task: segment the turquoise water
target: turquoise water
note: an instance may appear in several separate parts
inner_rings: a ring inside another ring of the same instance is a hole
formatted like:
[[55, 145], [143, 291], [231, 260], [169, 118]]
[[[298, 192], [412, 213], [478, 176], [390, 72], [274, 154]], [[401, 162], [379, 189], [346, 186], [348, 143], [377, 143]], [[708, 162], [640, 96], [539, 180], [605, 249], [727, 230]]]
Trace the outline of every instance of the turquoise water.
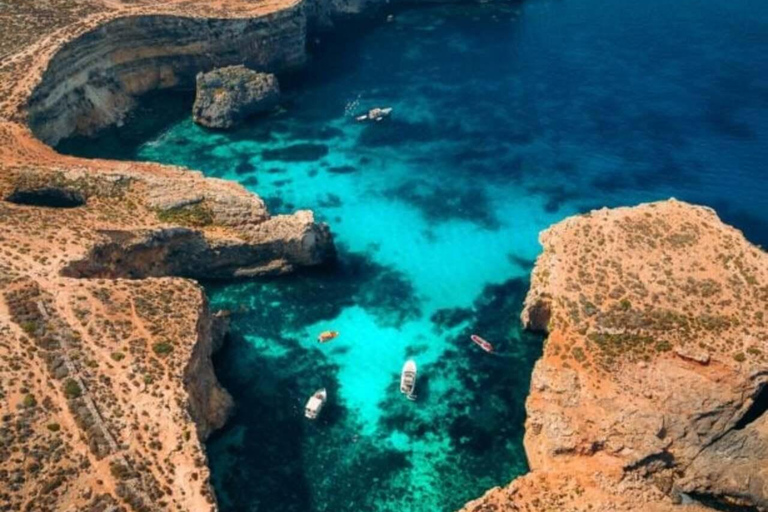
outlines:
[[[444, 7], [398, 12], [394, 21], [351, 30], [313, 46], [310, 66], [298, 76], [282, 77], [285, 94], [282, 110], [229, 133], [207, 132], [189, 121], [189, 94], [149, 96], [126, 126], [103, 133], [98, 140], [65, 140], [59, 150], [89, 156], [150, 160], [189, 166], [214, 176], [237, 180], [266, 199], [275, 213], [310, 208], [331, 225], [340, 252], [337, 264], [286, 278], [207, 285], [214, 305], [233, 310], [233, 337], [216, 359], [217, 371], [239, 405], [233, 420], [208, 443], [214, 483], [223, 511], [448, 511], [527, 470], [521, 441], [530, 371], [541, 350], [541, 339], [519, 331], [518, 318], [541, 229], [568, 215], [593, 208], [675, 197], [716, 207], [723, 218], [741, 228], [755, 243], [768, 244], [768, 187], [763, 164], [768, 158], [768, 4], [759, 0], [707, 1], [539, 0], [519, 6]], [[398, 393], [399, 370], [410, 356], [419, 364], [418, 400], [411, 402]], [[317, 423], [306, 422], [301, 413], [306, 398], [320, 386], [329, 389], [329, 403]], [[358, 125], [351, 116], [374, 106], [394, 107], [391, 121]], [[496, 344], [498, 355], [487, 355], [468, 341], [474, 331]], [[320, 346], [314, 338], [326, 328], [342, 332], [337, 340]]]

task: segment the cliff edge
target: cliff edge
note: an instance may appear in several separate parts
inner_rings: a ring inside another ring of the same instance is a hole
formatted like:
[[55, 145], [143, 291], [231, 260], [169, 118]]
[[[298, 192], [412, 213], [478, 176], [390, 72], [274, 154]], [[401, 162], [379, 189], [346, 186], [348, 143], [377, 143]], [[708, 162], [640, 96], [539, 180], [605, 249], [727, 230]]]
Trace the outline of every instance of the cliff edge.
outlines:
[[330, 230], [308, 211], [272, 216], [261, 199], [234, 182], [205, 178], [201, 172], [151, 163], [88, 160], [60, 155], [49, 146], [70, 135], [89, 133], [122, 120], [140, 94], [155, 89], [186, 86], [197, 72], [221, 65], [247, 63], [259, 69], [279, 71], [301, 64], [305, 58], [306, 16], [301, 2], [92, 0], [44, 2], [18, 1], [0, 7], [0, 252], [0, 510], [64, 511], [160, 510], [201, 511], [217, 509], [202, 441], [225, 421], [233, 403], [212, 372], [211, 353], [224, 336], [227, 318], [210, 312], [203, 290], [192, 279], [271, 275], [322, 263], [334, 255]]
[[548, 333], [543, 355], [535, 366], [527, 408], [525, 446], [531, 473], [464, 506], [464, 512], [505, 511], [629, 511], [718, 510], [755, 511], [768, 509], [768, 254], [749, 243], [739, 231], [722, 223], [713, 210], [671, 200], [629, 208], [603, 209], [564, 220], [540, 234], [543, 251], [536, 263], [522, 318], [525, 327]]

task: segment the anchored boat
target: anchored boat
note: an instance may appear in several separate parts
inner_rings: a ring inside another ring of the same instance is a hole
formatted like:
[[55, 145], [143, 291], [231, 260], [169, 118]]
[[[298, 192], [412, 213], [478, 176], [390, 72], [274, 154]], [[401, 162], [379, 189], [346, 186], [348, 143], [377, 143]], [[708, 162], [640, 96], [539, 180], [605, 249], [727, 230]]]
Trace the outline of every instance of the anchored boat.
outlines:
[[338, 337], [339, 333], [338, 331], [324, 331], [319, 334], [318, 338], [318, 342], [321, 343], [325, 343], [330, 341]]
[[386, 118], [389, 117], [393, 110], [390, 106], [386, 108], [374, 108], [370, 110], [365, 114], [357, 116], [356, 119], [358, 122], [373, 121], [381, 121]]
[[478, 345], [485, 351], [489, 353], [494, 353], [494, 348], [492, 344], [478, 335], [472, 334], [471, 336], [471, 340]]
[[403, 394], [405, 394], [408, 399], [412, 400], [416, 400], [415, 390], [417, 371], [417, 367], [415, 361], [409, 359], [404, 365], [401, 374], [401, 378], [400, 389]]
[[305, 417], [312, 420], [316, 419], [320, 413], [327, 399], [327, 393], [325, 388], [316, 391], [309, 399], [305, 407]]

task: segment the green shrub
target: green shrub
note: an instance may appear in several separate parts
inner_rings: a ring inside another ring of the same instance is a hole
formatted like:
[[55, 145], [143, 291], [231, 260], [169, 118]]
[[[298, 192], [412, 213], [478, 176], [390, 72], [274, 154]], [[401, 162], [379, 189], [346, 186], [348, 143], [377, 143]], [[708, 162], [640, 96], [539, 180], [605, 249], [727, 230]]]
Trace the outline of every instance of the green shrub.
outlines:
[[740, 352], [733, 355], [734, 360], [735, 360], [740, 363], [745, 361], [746, 359], [746, 357], [744, 353]]
[[37, 328], [37, 324], [34, 322], [30, 321], [26, 321], [21, 323], [21, 327], [24, 332], [29, 335], [33, 335], [36, 332]]
[[58, 432], [60, 429], [60, 425], [57, 423], [51, 423], [47, 425], [48, 430], [49, 430], [52, 432]]
[[153, 351], [158, 355], [164, 356], [172, 352], [173, 347], [170, 343], [164, 342], [158, 342], [153, 345]]
[[128, 479], [131, 475], [129, 468], [116, 461], [110, 462], [110, 472], [115, 479], [120, 480]]
[[72, 399], [79, 398], [82, 394], [82, 390], [78, 383], [74, 379], [70, 378], [65, 381], [64, 388], [64, 394], [67, 399]]
[[23, 399], [22, 402], [23, 406], [28, 408], [33, 407], [37, 405], [37, 402], [33, 394], [26, 394]]
[[118, 362], [124, 359], [125, 358], [125, 354], [121, 352], [117, 351], [111, 353], [110, 356], [113, 360]]
[[162, 222], [176, 224], [193, 227], [201, 227], [213, 224], [214, 219], [212, 210], [202, 203], [191, 205], [156, 212], [158, 219]]

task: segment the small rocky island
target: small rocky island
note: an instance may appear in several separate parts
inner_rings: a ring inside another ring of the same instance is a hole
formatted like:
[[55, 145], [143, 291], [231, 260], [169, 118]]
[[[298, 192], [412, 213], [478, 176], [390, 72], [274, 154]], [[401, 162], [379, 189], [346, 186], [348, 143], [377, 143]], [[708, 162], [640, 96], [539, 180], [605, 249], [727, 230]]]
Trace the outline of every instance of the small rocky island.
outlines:
[[241, 65], [220, 68], [207, 73], [198, 73], [196, 80], [196, 96], [193, 108], [193, 118], [196, 123], [209, 128], [222, 129], [231, 128], [252, 115], [267, 112], [276, 106], [280, 97], [279, 84], [274, 74], [256, 72]]

